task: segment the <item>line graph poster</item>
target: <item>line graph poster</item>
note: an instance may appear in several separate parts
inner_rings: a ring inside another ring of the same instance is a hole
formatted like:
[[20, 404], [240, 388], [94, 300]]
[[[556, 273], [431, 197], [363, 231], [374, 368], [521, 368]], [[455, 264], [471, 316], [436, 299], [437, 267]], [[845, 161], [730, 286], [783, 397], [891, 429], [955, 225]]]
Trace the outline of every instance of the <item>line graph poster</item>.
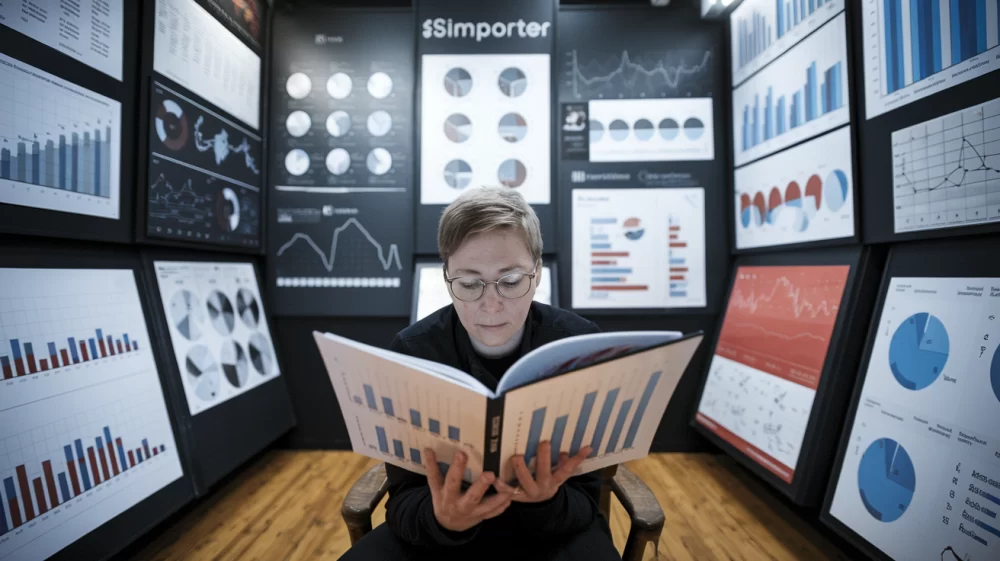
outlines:
[[847, 445], [829, 509], [831, 515], [894, 560], [927, 558], [984, 561], [1000, 558], [1000, 522], [994, 514], [1000, 512], [1000, 285], [1000, 278], [894, 277], [888, 280], [884, 303], [872, 334], [874, 340], [854, 419], [848, 419]]
[[767, 469], [788, 483], [792, 481], [812, 406], [820, 379], [850, 268], [846, 265], [833, 266], [765, 267], [738, 267], [697, 416], [698, 421]]
[[408, 315], [412, 296], [413, 258], [412, 222], [406, 219], [385, 220], [398, 209], [392, 207], [394, 200], [377, 193], [355, 193], [317, 199], [315, 195], [303, 193], [282, 193], [281, 205], [276, 208], [276, 222], [270, 227], [268, 269], [269, 282], [273, 287], [277, 313], [288, 315]]
[[[628, 99], [709, 97], [713, 94], [716, 59], [711, 32], [703, 29], [680, 28], [668, 18], [661, 18], [649, 11], [635, 12], [616, 11], [613, 16], [601, 10], [560, 11], [558, 15], [558, 74], [559, 98], [561, 102], [583, 102], [600, 99]], [[620, 24], [609, 28], [607, 20], [611, 16]]]
[[894, 229], [896, 233], [911, 231], [947, 228], [1000, 221], [1000, 141], [1000, 98], [892, 132], [894, 214]]

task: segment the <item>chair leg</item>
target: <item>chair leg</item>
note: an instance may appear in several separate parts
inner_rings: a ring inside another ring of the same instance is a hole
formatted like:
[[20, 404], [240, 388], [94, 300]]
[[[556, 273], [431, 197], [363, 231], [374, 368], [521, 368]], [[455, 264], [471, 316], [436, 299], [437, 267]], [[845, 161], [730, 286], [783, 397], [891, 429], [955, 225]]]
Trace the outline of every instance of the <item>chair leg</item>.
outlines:
[[637, 530], [630, 532], [626, 542], [622, 557], [623, 561], [641, 561], [643, 557], [646, 546], [651, 541], [654, 546], [654, 558], [658, 558], [658, 545], [660, 532], [653, 532]]

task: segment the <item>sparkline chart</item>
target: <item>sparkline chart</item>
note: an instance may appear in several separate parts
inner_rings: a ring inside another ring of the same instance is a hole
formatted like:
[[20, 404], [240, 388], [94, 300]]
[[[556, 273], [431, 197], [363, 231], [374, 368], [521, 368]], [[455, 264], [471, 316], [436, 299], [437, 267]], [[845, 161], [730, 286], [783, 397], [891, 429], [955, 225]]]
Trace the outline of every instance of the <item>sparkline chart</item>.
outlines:
[[580, 100], [607, 99], [676, 97], [688, 90], [702, 90], [700, 84], [711, 80], [712, 55], [710, 51], [685, 53], [681, 56], [672, 56], [666, 52], [655, 52], [643, 51], [639, 53], [623, 50], [619, 53], [603, 53], [599, 58], [583, 59], [576, 48], [566, 53], [564, 79], [569, 83], [572, 98]]
[[998, 51], [1000, 20], [1000, 3], [996, 0], [864, 0], [862, 7], [866, 88], [866, 115], [870, 119], [1000, 68], [1000, 62], [995, 55]]
[[892, 133], [894, 213], [894, 229], [896, 233], [912, 231], [945, 228], [1000, 221], [1000, 143], [995, 141], [1000, 131], [1000, 98], [946, 115]]
[[732, 73], [734, 86], [739, 84], [791, 48], [830, 19], [844, 10], [844, 0], [810, 0], [806, 3], [799, 0], [748, 0], [741, 3], [731, 15]]
[[800, 141], [847, 123], [850, 117], [849, 108], [846, 27], [846, 16], [841, 13], [776, 61], [733, 90], [733, 133], [735, 165], [739, 166], [792, 145]]

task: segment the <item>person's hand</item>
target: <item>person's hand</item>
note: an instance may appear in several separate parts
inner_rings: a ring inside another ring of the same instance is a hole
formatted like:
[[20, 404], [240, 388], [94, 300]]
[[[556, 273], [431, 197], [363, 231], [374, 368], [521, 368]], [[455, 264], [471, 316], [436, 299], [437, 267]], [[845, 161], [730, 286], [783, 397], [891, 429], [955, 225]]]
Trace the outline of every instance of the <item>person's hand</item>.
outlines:
[[484, 520], [499, 516], [511, 503], [511, 496], [503, 492], [483, 500], [484, 494], [496, 478], [492, 472], [484, 472], [463, 494], [461, 488], [462, 479], [467, 461], [466, 455], [460, 451], [456, 453], [446, 475], [442, 476], [433, 449], [425, 448], [422, 458], [431, 492], [434, 515], [440, 525], [446, 529], [458, 532], [471, 528]]
[[542, 502], [550, 499], [555, 495], [559, 488], [574, 472], [577, 468], [589, 455], [592, 447], [586, 446], [580, 449], [576, 455], [570, 458], [567, 452], [561, 452], [555, 471], [552, 471], [551, 460], [551, 445], [549, 441], [545, 441], [538, 445], [536, 456], [536, 473], [533, 479], [522, 455], [516, 455], [511, 458], [511, 463], [517, 476], [519, 487], [513, 487], [501, 480], [497, 479], [494, 485], [502, 495], [510, 495], [513, 501], [530, 503], [535, 502]]

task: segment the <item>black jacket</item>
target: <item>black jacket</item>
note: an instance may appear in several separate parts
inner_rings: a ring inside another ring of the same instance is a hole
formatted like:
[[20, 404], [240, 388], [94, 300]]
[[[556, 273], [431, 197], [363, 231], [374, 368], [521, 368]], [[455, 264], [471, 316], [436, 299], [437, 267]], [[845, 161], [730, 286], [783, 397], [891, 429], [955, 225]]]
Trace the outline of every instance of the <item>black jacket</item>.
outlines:
[[[556, 541], [589, 528], [596, 520], [610, 537], [606, 520], [599, 514], [600, 470], [570, 478], [550, 500], [540, 503], [514, 503], [501, 515], [463, 532], [453, 532], [440, 526], [434, 516], [431, 494], [425, 476], [386, 463], [389, 497], [386, 507], [386, 521], [397, 537], [406, 542], [425, 547], [455, 546], [467, 544], [473, 540], [491, 541], [504, 536], [516, 536], [518, 541], [531, 540], [537, 543]], [[449, 305], [398, 333], [389, 348], [393, 351], [455, 367], [474, 376], [489, 387], [495, 388], [497, 382], [483, 367], [453, 307]], [[527, 318], [519, 356], [552, 341], [575, 335], [600, 332], [596, 325], [568, 311], [533, 302]]]

